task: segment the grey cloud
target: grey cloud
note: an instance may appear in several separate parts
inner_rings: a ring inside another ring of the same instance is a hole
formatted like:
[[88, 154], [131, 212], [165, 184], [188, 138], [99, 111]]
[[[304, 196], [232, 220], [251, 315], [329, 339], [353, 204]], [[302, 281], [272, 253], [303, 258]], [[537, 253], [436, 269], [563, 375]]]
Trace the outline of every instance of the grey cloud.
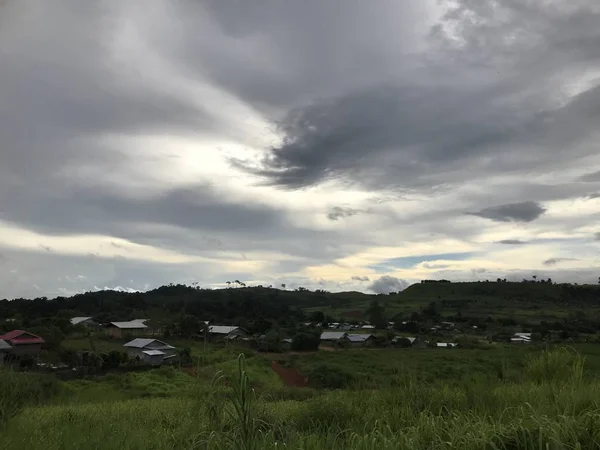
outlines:
[[544, 261], [543, 262], [544, 265], [549, 266], [553, 266], [565, 261], [574, 261], [578, 259], [574, 258], [551, 258]]
[[351, 279], [355, 281], [364, 282], [370, 281], [370, 278], [367, 276], [352, 276]]
[[600, 198], [600, 192], [595, 192], [597, 193], [592, 193], [587, 196], [588, 199], [593, 199]]
[[541, 216], [547, 210], [537, 203], [532, 201], [528, 201], [526, 202], [501, 205], [486, 208], [476, 212], [467, 213], [469, 214], [500, 222], [508, 222], [512, 221], [517, 222], [532, 222]]
[[596, 171], [596, 172], [589, 173], [584, 175], [578, 178], [580, 179], [577, 180], [584, 182], [600, 182], [600, 171]]
[[[316, 184], [329, 179], [340, 179], [372, 188], [393, 187], [405, 190], [432, 189], [464, 182], [466, 176], [470, 179], [486, 178], [491, 174], [515, 174], [542, 173], [565, 164], [572, 165], [576, 159], [564, 147], [581, 157], [597, 154], [597, 123], [600, 116], [600, 89], [588, 86], [576, 96], [566, 100], [556, 96], [568, 81], [581, 75], [580, 68], [600, 65], [600, 33], [596, 26], [600, 12], [588, 3], [579, 3], [569, 8], [557, 7], [551, 14], [543, 5], [530, 2], [524, 5], [511, 1], [493, 8], [463, 1], [442, 19], [454, 35], [447, 35], [441, 26], [434, 35], [436, 45], [421, 64], [423, 68], [398, 77], [394, 83], [374, 83], [371, 88], [356, 89], [291, 110], [277, 125], [286, 138], [282, 144], [269, 149], [261, 161], [234, 162], [282, 187], [295, 188]], [[505, 36], [528, 36], [508, 42]]]
[[336, 206], [336, 207], [331, 208], [327, 215], [328, 219], [335, 221], [339, 220], [339, 219], [353, 216], [359, 213], [360, 211], [356, 209]]
[[600, 232], [598, 232], [594, 234], [594, 237], [596, 241], [600, 241]]
[[497, 243], [507, 245], [524, 245], [528, 242], [517, 239], [504, 239], [506, 240], [502, 240], [495, 242]]
[[398, 292], [403, 290], [410, 285], [407, 281], [391, 276], [385, 275], [374, 281], [367, 289], [378, 294], [387, 294], [393, 292]]

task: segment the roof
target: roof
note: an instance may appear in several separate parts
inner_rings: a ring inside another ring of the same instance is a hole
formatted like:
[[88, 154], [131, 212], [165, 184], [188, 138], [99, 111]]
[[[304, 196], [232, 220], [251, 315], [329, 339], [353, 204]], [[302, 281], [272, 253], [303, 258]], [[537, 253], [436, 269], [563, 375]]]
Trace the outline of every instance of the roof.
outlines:
[[233, 326], [218, 326], [212, 325], [214, 326], [209, 326], [208, 332], [210, 333], [219, 334], [228, 334], [239, 329], [239, 327]]
[[347, 337], [351, 342], [364, 342], [373, 337], [371, 334], [348, 334]]
[[363, 325], [362, 328], [365, 329], [373, 329], [376, 327], [373, 325]]
[[290, 338], [284, 338], [286, 339], [282, 339], [282, 343], [283, 342], [287, 343], [292, 344], [292, 339]]
[[112, 322], [108, 325], [111, 325], [121, 329], [143, 329], [148, 327], [145, 324], [138, 320], [131, 320], [133, 321], [123, 322]]
[[453, 347], [457, 345], [456, 343], [437, 343], [437, 347], [443, 347], [447, 348], [448, 347]]
[[154, 356], [165, 355], [165, 353], [159, 350], [144, 350], [143, 353], [149, 356]]
[[529, 339], [531, 339], [532, 333], [515, 333], [514, 336], [518, 338]]
[[41, 344], [45, 343], [44, 339], [39, 336], [33, 334], [23, 330], [14, 330], [0, 336], [0, 340], [8, 341], [10, 345], [27, 344]]
[[142, 338], [137, 338], [123, 345], [125, 347], [134, 348], [138, 348], [142, 349], [148, 346], [154, 342], [161, 344], [153, 349], [173, 349], [176, 348], [162, 341], [156, 339]]
[[72, 325], [76, 325], [82, 322], [84, 322], [90, 319], [92, 319], [92, 317], [75, 317], [70, 320]]
[[12, 348], [10, 344], [4, 340], [0, 340], [0, 351], [3, 350], [8, 350]]
[[323, 332], [320, 337], [321, 340], [338, 340], [344, 338], [348, 334], [344, 332]]

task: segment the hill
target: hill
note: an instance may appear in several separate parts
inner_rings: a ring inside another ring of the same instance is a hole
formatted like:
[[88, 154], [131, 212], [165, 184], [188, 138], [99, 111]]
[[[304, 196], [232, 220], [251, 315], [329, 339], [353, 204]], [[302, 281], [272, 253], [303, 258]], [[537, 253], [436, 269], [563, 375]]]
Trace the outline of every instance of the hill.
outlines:
[[[390, 318], [398, 316], [408, 317], [411, 313], [420, 311], [433, 303], [440, 314], [446, 316], [513, 318], [517, 321], [535, 322], [560, 320], [583, 314], [588, 317], [600, 315], [600, 285], [553, 284], [545, 281], [505, 282], [464, 282], [454, 283], [442, 281], [425, 281], [410, 286], [402, 292], [386, 295], [348, 295], [347, 293], [333, 294], [336, 301], [322, 312], [349, 319], [357, 316], [357, 311], [365, 311], [374, 298], [386, 309], [386, 316]], [[311, 312], [317, 308], [308, 308]]]

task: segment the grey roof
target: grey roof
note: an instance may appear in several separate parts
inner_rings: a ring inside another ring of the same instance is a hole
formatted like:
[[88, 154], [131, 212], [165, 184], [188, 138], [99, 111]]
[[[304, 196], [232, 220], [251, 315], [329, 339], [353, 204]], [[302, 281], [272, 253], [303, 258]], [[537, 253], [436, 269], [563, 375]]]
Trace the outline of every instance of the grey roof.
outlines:
[[111, 322], [111, 325], [113, 325], [121, 329], [144, 329], [148, 327], [140, 321], [138, 320], [131, 320], [133, 321], [123, 322]]
[[239, 327], [233, 326], [218, 326], [212, 325], [214, 326], [209, 326], [209, 333], [220, 334], [228, 334], [239, 329]]
[[147, 355], [152, 356], [165, 355], [165, 353], [159, 350], [143, 350], [143, 353]]
[[292, 339], [290, 338], [284, 338], [286, 339], [282, 339], [282, 343], [283, 342], [291, 344], [292, 343]]
[[0, 338], [0, 350], [8, 350], [12, 348], [10, 344], [4, 340], [1, 340]]
[[344, 332], [323, 332], [321, 335], [320, 339], [323, 340], [338, 340], [344, 338], [348, 334]]
[[74, 317], [70, 320], [72, 325], [76, 325], [87, 320], [92, 319], [92, 317]]
[[348, 334], [347, 337], [351, 342], [364, 342], [373, 336], [370, 334]]
[[159, 348], [164, 349], [171, 349], [176, 348], [162, 341], [156, 339], [142, 338], [137, 338], [123, 345], [124, 347], [135, 348], [144, 348], [151, 344], [151, 343], [156, 342], [163, 345], [159, 347], [155, 347], [155, 349]]

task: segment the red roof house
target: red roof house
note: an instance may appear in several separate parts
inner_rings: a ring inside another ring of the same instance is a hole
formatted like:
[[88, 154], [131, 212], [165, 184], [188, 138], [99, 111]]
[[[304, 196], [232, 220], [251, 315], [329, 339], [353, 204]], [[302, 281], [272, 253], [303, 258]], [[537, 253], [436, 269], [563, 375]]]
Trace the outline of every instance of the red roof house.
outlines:
[[0, 335], [0, 339], [8, 342], [12, 345], [33, 344], [41, 344], [45, 343], [44, 339], [32, 333], [22, 330], [14, 330], [2, 335]]

